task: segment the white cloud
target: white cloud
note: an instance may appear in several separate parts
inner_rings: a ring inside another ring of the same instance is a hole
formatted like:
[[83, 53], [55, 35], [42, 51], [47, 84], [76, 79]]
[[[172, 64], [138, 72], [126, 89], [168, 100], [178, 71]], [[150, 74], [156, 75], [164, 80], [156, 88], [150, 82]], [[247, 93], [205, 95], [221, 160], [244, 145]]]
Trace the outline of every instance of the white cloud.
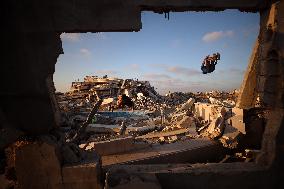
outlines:
[[63, 41], [67, 41], [76, 42], [80, 40], [80, 34], [78, 33], [62, 33], [60, 36]]
[[84, 48], [80, 49], [80, 53], [84, 56], [88, 56], [92, 53], [88, 50], [89, 49]]
[[155, 67], [160, 68], [170, 73], [172, 73], [178, 75], [191, 76], [196, 75], [198, 75], [202, 72], [200, 71], [199, 70], [186, 67], [178, 66], [179, 65], [171, 66], [170, 66], [166, 64], [159, 63], [155, 63], [150, 65], [153, 67]]
[[150, 74], [144, 74], [143, 77], [145, 80], [151, 80], [151, 81], [155, 80], [159, 80], [163, 79], [162, 80], [166, 79], [170, 79], [172, 78], [168, 75], [164, 74], [152, 73], [148, 73]]
[[205, 34], [202, 38], [203, 41], [206, 42], [213, 42], [225, 37], [232, 37], [234, 34], [235, 33], [231, 30], [227, 30], [229, 31], [216, 31], [208, 33]]

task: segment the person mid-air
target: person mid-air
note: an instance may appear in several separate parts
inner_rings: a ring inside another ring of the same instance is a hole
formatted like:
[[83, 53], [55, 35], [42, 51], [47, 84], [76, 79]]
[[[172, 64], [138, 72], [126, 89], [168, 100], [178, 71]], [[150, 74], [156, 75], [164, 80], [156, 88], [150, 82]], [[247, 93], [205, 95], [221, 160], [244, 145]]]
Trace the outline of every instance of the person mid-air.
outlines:
[[201, 64], [201, 69], [204, 75], [205, 74], [210, 73], [214, 71], [215, 70], [215, 66], [217, 63], [219, 59], [220, 61], [220, 53], [216, 52], [218, 53], [214, 53], [212, 56], [208, 55], [207, 55], [203, 61], [202, 66]]

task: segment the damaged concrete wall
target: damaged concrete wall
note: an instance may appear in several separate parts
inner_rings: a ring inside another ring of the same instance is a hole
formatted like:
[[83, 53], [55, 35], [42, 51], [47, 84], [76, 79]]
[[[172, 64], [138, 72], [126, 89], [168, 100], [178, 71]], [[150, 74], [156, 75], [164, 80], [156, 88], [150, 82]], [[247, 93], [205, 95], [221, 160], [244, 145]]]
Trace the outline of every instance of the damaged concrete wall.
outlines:
[[260, 12], [260, 32], [250, 62], [241, 90], [240, 97], [238, 101], [238, 106], [246, 109], [253, 108], [256, 104], [256, 97], [258, 97], [258, 106], [266, 109], [268, 115], [262, 142], [262, 152], [257, 162], [262, 165], [278, 167], [280, 164], [283, 168], [283, 164], [280, 159], [284, 153], [283, 146], [283, 126], [284, 88], [284, 13], [284, 1], [280, 1], [273, 4], [270, 9], [264, 10]]
[[1, 94], [0, 107], [7, 121], [13, 126], [30, 134], [35, 135], [46, 133], [56, 126], [56, 121], [54, 112], [56, 111], [53, 106], [56, 102], [52, 101], [51, 94], [48, 85], [48, 77], [54, 73], [55, 69], [55, 65], [58, 56], [62, 51], [61, 43], [59, 33], [51, 32], [34, 32], [30, 33], [18, 32], [7, 32], [3, 39], [5, 49], [10, 50], [2, 55], [4, 64], [2, 65], [0, 77], [2, 82], [1, 89]]
[[283, 5], [283, 1], [281, 1], [272, 5], [270, 10], [261, 12], [260, 17], [261, 15], [261, 26], [259, 38], [260, 42], [260, 53], [258, 81], [258, 92], [260, 96], [260, 101], [265, 107], [278, 108], [283, 108], [284, 106], [283, 88], [284, 88], [283, 82], [284, 76], [283, 64], [284, 46], [283, 48], [284, 41], [283, 34], [284, 30], [282, 13], [284, 9]]
[[[1, 141], [4, 128], [16, 128], [22, 131], [27, 135], [38, 135], [48, 133], [56, 127], [58, 117], [53, 85], [51, 81], [51, 77], [55, 70], [55, 64], [59, 55], [63, 52], [60, 37], [61, 32], [91, 32], [114, 31], [139, 31], [141, 27], [141, 11], [146, 10], [158, 12], [181, 11], [217, 11], [232, 8], [251, 12], [261, 11], [260, 33], [255, 52], [260, 57], [252, 56], [251, 62], [253, 70], [248, 71], [248, 79], [252, 73], [254, 80], [245, 82], [252, 82], [256, 89], [263, 107], [267, 108], [270, 114], [264, 136], [262, 150], [263, 152], [258, 161], [261, 165], [270, 165], [275, 162], [283, 166], [283, 140], [284, 76], [284, 5], [284, 1], [282, 0], [273, 4], [271, 8], [267, 8], [271, 1], [259, 0], [246, 1], [242, 0], [228, 1], [221, 0], [215, 1], [191, 1], [181, 0], [177, 1], [169, 0], [158, 1], [108, 0], [99, 1], [87, 0], [76, 0], [72, 1], [66, 0], [58, 1], [54, 0], [48, 1], [28, 0], [22, 1], [13, 0], [4, 2], [0, 9], [2, 24], [1, 39], [4, 50], [1, 57], [3, 62], [0, 73], [1, 84], [0, 96], [1, 124]], [[244, 103], [244, 107], [250, 107], [255, 97], [255, 90], [243, 94], [253, 95], [252, 99]], [[8, 145], [13, 141], [7, 140], [3, 147]], [[247, 90], [251, 87], [244, 87], [243, 91]]]
[[17, 127], [31, 134], [40, 134], [49, 132], [56, 124], [57, 115], [55, 114], [57, 105], [54, 101], [53, 93], [52, 89], [47, 82], [49, 77], [54, 73], [55, 65], [57, 58], [62, 51], [61, 42], [59, 36], [61, 32], [85, 32], [89, 31], [93, 32], [110, 31], [137, 31], [141, 29], [141, 10], [148, 6], [147, 10], [155, 10], [156, 7], [163, 8], [170, 8], [167, 10], [178, 10], [182, 7], [187, 10], [191, 10], [191, 8], [198, 10], [207, 10], [232, 8], [252, 10], [260, 10], [266, 5], [263, 1], [255, 0], [244, 3], [242, 1], [218, 2], [205, 1], [201, 3], [198, 1], [135, 1], [129, 0], [125, 1], [117, 0], [92, 1], [88, 0], [80, 1], [54, 1], [42, 2], [34, 0], [29, 0], [24, 2], [12, 1], [6, 2], [1, 11], [3, 15], [4, 36], [3, 41], [6, 50], [4, 54], [4, 68], [1, 69], [1, 80], [4, 81], [12, 76], [14, 78], [8, 82], [4, 82], [1, 91], [1, 108], [8, 120]]
[[283, 160], [279, 159], [284, 155], [283, 141], [284, 113], [283, 109], [284, 105], [284, 34], [284, 1], [280, 1], [272, 5], [270, 10], [261, 12], [261, 33], [260, 31], [261, 45], [260, 70], [258, 78], [258, 88], [260, 96], [260, 100], [265, 107], [269, 108], [269, 116], [262, 142], [262, 155], [259, 159], [260, 163], [267, 165], [273, 164], [279, 166], [279, 165], [283, 166]]
[[242, 84], [240, 91], [239, 98], [238, 96], [237, 106], [240, 108], [245, 109], [249, 109], [254, 107], [256, 103], [258, 95], [256, 87], [257, 83], [257, 71], [259, 60], [259, 43], [258, 39], [257, 39], [254, 46], [250, 59]]
[[[253, 108], [259, 102], [258, 106], [267, 109], [268, 113], [267, 123], [263, 137], [262, 146], [262, 154], [259, 158], [259, 164], [270, 165], [274, 163], [281, 163], [279, 157], [282, 157], [284, 152], [281, 146], [283, 146], [283, 138], [281, 141], [280, 136], [283, 136], [283, 118], [284, 96], [284, 34], [283, 36], [284, 30], [284, 2], [280, 1], [271, 5], [271, 8], [260, 12], [260, 32], [251, 57], [250, 62], [241, 90], [238, 102], [238, 106], [245, 109]], [[258, 97], [258, 102], [256, 102], [256, 97]], [[280, 161], [275, 162], [276, 158]]]

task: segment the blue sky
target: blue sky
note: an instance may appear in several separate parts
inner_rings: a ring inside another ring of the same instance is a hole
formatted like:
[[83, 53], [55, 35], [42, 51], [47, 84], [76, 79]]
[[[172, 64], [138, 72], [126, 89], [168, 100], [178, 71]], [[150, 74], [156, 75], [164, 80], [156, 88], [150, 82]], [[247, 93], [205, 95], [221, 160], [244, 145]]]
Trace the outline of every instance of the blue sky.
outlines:
[[[149, 80], [154, 87], [162, 94], [169, 91], [181, 91], [185, 92], [189, 91], [230, 90], [239, 88], [255, 41], [257, 37], [259, 25], [259, 14], [243, 13], [236, 10], [229, 10], [222, 12], [212, 12], [200, 13], [194, 12], [170, 13], [170, 20], [165, 19], [164, 15], [147, 12], [142, 12], [142, 29], [138, 32], [119, 32], [68, 34], [65, 33], [60, 36], [63, 42], [64, 54], [59, 56], [56, 66], [56, 71], [54, 75], [54, 80], [57, 91], [65, 92], [70, 88], [71, 82], [78, 79], [83, 80], [85, 75], [95, 75], [102, 76], [106, 74], [111, 77], [128, 78], [137, 78], [140, 80]], [[206, 55], [214, 53], [218, 51], [221, 55], [221, 61], [217, 64], [215, 72], [205, 75], [201, 73], [200, 67], [201, 63]]]

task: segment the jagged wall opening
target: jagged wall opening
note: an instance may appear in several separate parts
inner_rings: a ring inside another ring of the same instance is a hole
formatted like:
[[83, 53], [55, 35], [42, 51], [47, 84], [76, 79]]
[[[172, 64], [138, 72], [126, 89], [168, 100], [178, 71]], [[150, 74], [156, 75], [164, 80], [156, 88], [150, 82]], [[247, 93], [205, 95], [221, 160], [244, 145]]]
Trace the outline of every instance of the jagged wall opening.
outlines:
[[[255, 177], [252, 171], [261, 170], [261, 176], [275, 174], [275, 178], [268, 180], [276, 185], [275, 181], [280, 181], [281, 166], [283, 166], [283, 160], [278, 158], [284, 156], [281, 136], [283, 128], [283, 103], [275, 103], [275, 97], [279, 102], [283, 102], [283, 28], [283, 1], [260, 1], [256, 0], [248, 1], [202, 1], [184, 1], [180, 2], [172, 1], [124, 1], [116, 0], [115, 2], [107, 0], [103, 1], [54, 1], [38, 2], [30, 0], [25, 2], [7, 1], [0, 9], [3, 16], [3, 46], [6, 47], [3, 54], [3, 60], [4, 64], [1, 70], [1, 81], [6, 81], [11, 75], [18, 76], [8, 82], [4, 82], [1, 91], [1, 150], [17, 140], [20, 135], [28, 136], [32, 135], [37, 137], [42, 134], [49, 134], [51, 130], [56, 130], [56, 106], [52, 105], [55, 101], [51, 76], [54, 72], [54, 67], [57, 57], [62, 51], [60, 37], [61, 32], [75, 32], [124, 31], [138, 31], [141, 27], [140, 14], [141, 10], [154, 10], [159, 12], [175, 10], [197, 10], [201, 11], [212, 10], [223, 10], [229, 8], [235, 8], [245, 11], [259, 11], [261, 16], [260, 33], [256, 47], [256, 57], [249, 68], [243, 84], [240, 104], [245, 108], [251, 108], [255, 103], [255, 92], [259, 94], [260, 100], [268, 111], [268, 120], [265, 131], [262, 148], [262, 154], [255, 165], [241, 164], [242, 170], [237, 165], [227, 168], [236, 175], [231, 183], [239, 183], [246, 178], [240, 177], [243, 171], [256, 181], [249, 186], [265, 186], [259, 180], [263, 181], [267, 178], [261, 179]], [[266, 57], [272, 48], [278, 51], [280, 71], [281, 75], [275, 75], [276, 78], [270, 76], [269, 70], [263, 69], [270, 63]], [[270, 93], [264, 89], [274, 78], [279, 85], [272, 88], [274, 92], [277, 87], [277, 93]], [[270, 166], [271, 164], [276, 165], [269, 170], [260, 169], [259, 165]], [[39, 177], [35, 174], [32, 179], [40, 183], [44, 177]], [[33, 171], [38, 166], [35, 160], [29, 170]], [[202, 178], [206, 179], [211, 172], [206, 169]], [[215, 176], [214, 183], [218, 183], [222, 186], [222, 180]], [[49, 179], [36, 186], [49, 185]], [[257, 72], [265, 73], [258, 75], [251, 68], [257, 68]], [[222, 175], [229, 172], [221, 170]], [[266, 37], [272, 31], [272, 37]], [[26, 87], [20, 83], [27, 83]], [[250, 91], [250, 87], [257, 90]], [[32, 113], [32, 121], [29, 119]], [[36, 154], [39, 150], [33, 150]], [[196, 173], [194, 168], [192, 175]], [[272, 27], [269, 30], [270, 23]], [[195, 179], [186, 179], [192, 181]]]

